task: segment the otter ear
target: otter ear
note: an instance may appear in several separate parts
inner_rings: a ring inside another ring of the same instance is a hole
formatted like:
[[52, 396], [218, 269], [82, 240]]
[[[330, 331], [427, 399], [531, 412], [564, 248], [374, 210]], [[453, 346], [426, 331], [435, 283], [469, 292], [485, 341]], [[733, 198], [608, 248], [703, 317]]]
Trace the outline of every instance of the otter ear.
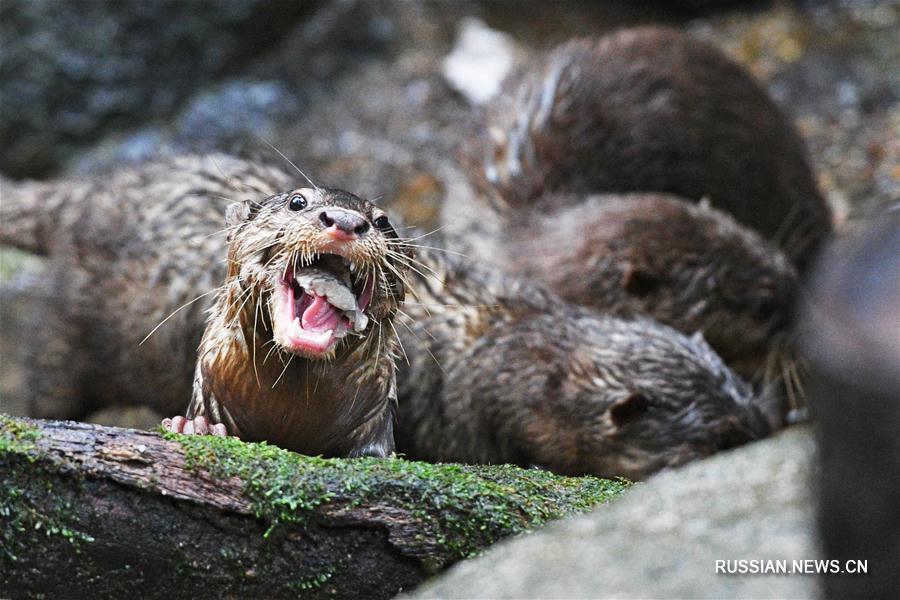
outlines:
[[608, 410], [612, 421], [617, 427], [621, 427], [643, 415], [647, 410], [651, 403], [639, 392], [632, 392], [627, 396], [615, 402]]
[[228, 205], [225, 211], [225, 219], [227, 227], [234, 227], [250, 219], [252, 214], [251, 201], [245, 201], [241, 202], [235, 202]]

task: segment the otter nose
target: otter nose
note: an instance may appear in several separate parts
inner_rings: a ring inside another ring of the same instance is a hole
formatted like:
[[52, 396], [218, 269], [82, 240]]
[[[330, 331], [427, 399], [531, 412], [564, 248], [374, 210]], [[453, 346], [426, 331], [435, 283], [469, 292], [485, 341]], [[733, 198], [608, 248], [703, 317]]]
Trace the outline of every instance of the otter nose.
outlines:
[[366, 232], [369, 228], [369, 223], [363, 216], [355, 212], [337, 208], [330, 208], [321, 212], [319, 216], [319, 220], [321, 224], [332, 237], [339, 240], [349, 240], [358, 238]]

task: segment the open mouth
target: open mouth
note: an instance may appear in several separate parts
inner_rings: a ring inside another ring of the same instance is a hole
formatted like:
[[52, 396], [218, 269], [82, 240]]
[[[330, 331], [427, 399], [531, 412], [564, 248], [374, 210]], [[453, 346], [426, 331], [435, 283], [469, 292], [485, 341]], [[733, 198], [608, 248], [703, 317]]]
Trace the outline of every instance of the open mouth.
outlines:
[[276, 342], [290, 351], [316, 356], [326, 355], [340, 339], [351, 333], [361, 334], [366, 328], [369, 320], [365, 312], [371, 300], [374, 286], [374, 278], [365, 276], [356, 264], [341, 256], [334, 254], [315, 255], [311, 263], [294, 263], [287, 265], [277, 290], [274, 322]]

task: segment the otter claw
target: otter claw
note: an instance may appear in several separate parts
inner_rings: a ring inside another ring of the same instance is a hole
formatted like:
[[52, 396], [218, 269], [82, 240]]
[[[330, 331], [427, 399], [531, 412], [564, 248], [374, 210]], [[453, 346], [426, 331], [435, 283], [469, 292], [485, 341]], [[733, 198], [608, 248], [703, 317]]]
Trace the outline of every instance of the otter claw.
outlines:
[[176, 433], [202, 435], [210, 435], [224, 437], [228, 436], [227, 427], [221, 423], [212, 424], [203, 416], [198, 416], [193, 419], [188, 419], [182, 416], [175, 416], [177, 417], [163, 419], [162, 423], [162, 427], [168, 431]]

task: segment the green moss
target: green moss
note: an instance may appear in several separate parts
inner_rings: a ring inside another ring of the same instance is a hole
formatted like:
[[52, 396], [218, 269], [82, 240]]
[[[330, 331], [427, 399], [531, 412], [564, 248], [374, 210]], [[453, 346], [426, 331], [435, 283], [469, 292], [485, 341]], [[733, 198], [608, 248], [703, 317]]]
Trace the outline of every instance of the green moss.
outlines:
[[306, 574], [305, 577], [298, 582], [295, 587], [302, 591], [306, 591], [316, 589], [322, 586], [330, 580], [338, 568], [334, 565], [328, 565], [321, 570]]
[[236, 439], [166, 434], [166, 438], [179, 440], [185, 450], [189, 468], [203, 468], [222, 478], [236, 477], [244, 481], [244, 490], [257, 516], [269, 524], [267, 537], [282, 523], [303, 523], [317, 506], [330, 503], [358, 506], [381, 499], [387, 504], [401, 508], [420, 521], [423, 528], [456, 558], [466, 557], [502, 537], [521, 532], [566, 515], [587, 510], [614, 497], [631, 484], [623, 480], [613, 481], [589, 477], [560, 477], [541, 470], [526, 470], [511, 466], [471, 466], [416, 462], [395, 458], [326, 459], [299, 455], [267, 444], [244, 443]]
[[37, 536], [56, 536], [68, 541], [78, 550], [81, 543], [94, 541], [91, 537], [77, 529], [77, 519], [73, 513], [72, 503], [55, 488], [53, 473], [45, 468], [38, 468], [33, 464], [37, 460], [36, 443], [41, 437], [40, 430], [22, 421], [0, 414], [0, 521], [3, 525], [0, 537], [0, 554], [4, 560], [16, 561], [18, 552]]
[[5, 414], [0, 414], [0, 454], [11, 453], [24, 454], [35, 448], [35, 443], [41, 436], [40, 430], [30, 425], [25, 422], [11, 417]]

